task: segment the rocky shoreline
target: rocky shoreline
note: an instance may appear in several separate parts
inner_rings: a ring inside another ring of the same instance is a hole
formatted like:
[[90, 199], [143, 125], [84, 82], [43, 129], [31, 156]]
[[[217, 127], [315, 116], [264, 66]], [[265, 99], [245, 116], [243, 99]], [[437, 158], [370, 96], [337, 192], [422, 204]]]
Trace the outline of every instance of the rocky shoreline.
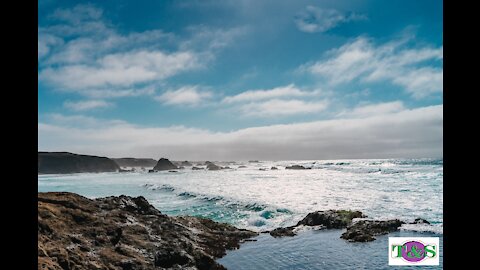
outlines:
[[[124, 270], [145, 269], [226, 269], [215, 260], [224, 256], [227, 250], [237, 249], [242, 242], [256, 240], [251, 238], [257, 236], [257, 232], [237, 228], [228, 224], [215, 222], [209, 219], [187, 216], [167, 216], [155, 208], [143, 197], [113, 196], [92, 200], [73, 193], [63, 192], [38, 193], [38, 269], [120, 269]], [[404, 222], [397, 219], [391, 220], [369, 220], [361, 211], [339, 210], [311, 212], [295, 225], [262, 232], [268, 233], [273, 237], [294, 237], [301, 228], [308, 227], [318, 229], [346, 229], [340, 238], [353, 242], [367, 242], [375, 240], [375, 236], [397, 231]], [[430, 224], [425, 219], [417, 218], [413, 224]]]
[[125, 270], [144, 269], [226, 269], [214, 260], [224, 256], [227, 250], [239, 248], [240, 243], [257, 235], [257, 233], [206, 219], [186, 216], [182, 217], [171, 217], [163, 214], [152, 206], [142, 197], [131, 197], [127, 196], [109, 197], [92, 200], [73, 193], [61, 192], [50, 192], [48, 193], [38, 193], [38, 269], [121, 269]]

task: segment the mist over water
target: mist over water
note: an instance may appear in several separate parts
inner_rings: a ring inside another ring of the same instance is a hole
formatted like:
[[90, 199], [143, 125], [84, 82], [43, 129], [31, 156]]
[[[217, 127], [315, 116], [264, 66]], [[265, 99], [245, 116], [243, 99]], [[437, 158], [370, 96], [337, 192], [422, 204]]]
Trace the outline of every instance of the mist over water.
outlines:
[[[405, 225], [401, 229], [442, 233], [443, 211], [443, 159], [366, 159], [362, 160], [282, 161], [238, 162], [230, 163], [214, 162], [232, 168], [218, 171], [193, 170], [189, 167], [173, 172], [164, 172], [150, 173], [145, 172], [55, 175], [38, 175], [38, 191], [70, 191], [92, 198], [123, 194], [133, 196], [143, 196], [163, 213], [171, 215], [194, 215], [232, 224], [238, 227], [259, 231], [269, 230], [281, 226], [293, 225], [308, 213], [316, 210], [341, 209], [360, 210], [371, 218], [398, 218], [407, 222], [421, 216], [431, 222], [432, 226], [418, 225]], [[296, 164], [311, 168], [310, 170], [285, 170], [285, 166]], [[272, 166], [276, 166], [279, 170], [271, 170]]]

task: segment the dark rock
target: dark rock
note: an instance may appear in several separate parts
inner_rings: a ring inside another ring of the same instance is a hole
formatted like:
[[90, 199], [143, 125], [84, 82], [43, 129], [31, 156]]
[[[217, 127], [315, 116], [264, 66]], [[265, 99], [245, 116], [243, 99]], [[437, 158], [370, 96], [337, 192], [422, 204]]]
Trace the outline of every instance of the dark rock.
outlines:
[[281, 228], [277, 228], [269, 232], [270, 235], [274, 237], [281, 237], [290, 236], [294, 236], [296, 235], [294, 231], [292, 230], [296, 227], [279, 227]]
[[179, 171], [174, 170], [170, 170], [167, 172], [172, 172], [175, 173]]
[[220, 170], [223, 168], [212, 163], [208, 163], [210, 164], [207, 164], [206, 168], [209, 170]]
[[154, 173], [156, 171], [152, 169], [151, 169], [147, 171], [149, 172], [147, 173]]
[[111, 159], [114, 160], [119, 166], [124, 167], [149, 167], [153, 168], [157, 163], [157, 161], [153, 159], [149, 158], [115, 158]]
[[72, 193], [62, 192], [38, 193], [38, 269], [155, 269], [164, 268], [185, 269], [225, 269], [214, 260], [225, 255], [226, 250], [238, 248], [241, 242], [256, 235], [256, 233], [206, 219], [186, 216], [180, 217], [170, 217], [163, 214], [142, 197], [114, 196], [92, 200]]
[[429, 225], [432, 224], [428, 221], [422, 218], [417, 218], [414, 220], [415, 221], [409, 224], [425, 224]]
[[242, 166], [238, 166], [238, 168], [247, 168], [247, 166], [241, 165]]
[[193, 166], [192, 169], [193, 170], [202, 170], [205, 168]]
[[260, 171], [266, 171], [268, 169], [264, 168], [259, 168]]
[[249, 160], [251, 161], [247, 161], [250, 163], [261, 163], [257, 160]]
[[358, 221], [347, 227], [347, 231], [341, 235], [341, 238], [353, 242], [367, 242], [375, 240], [374, 236], [381, 235], [396, 231], [404, 222], [397, 219], [393, 220], [382, 221], [376, 220], [362, 220]]
[[296, 227], [300, 225], [311, 226], [324, 225], [328, 229], [334, 228], [337, 229], [344, 228], [351, 224], [353, 218], [359, 218], [366, 217], [360, 211], [338, 210], [329, 210], [327, 211], [318, 211], [310, 213], [303, 219], [297, 223]]
[[160, 158], [159, 160], [153, 169], [155, 171], [159, 171], [168, 170], [179, 169], [174, 164], [167, 159], [165, 158]]
[[303, 166], [299, 165], [291, 165], [293, 166], [288, 166], [284, 169], [300, 170], [310, 169], [312, 168], [307, 168]]
[[278, 170], [278, 168], [276, 167], [271, 167], [271, 170]]
[[192, 164], [191, 163], [187, 161], [184, 161], [179, 164], [182, 166], [192, 166]]
[[102, 157], [76, 154], [65, 152], [38, 152], [38, 174], [55, 174], [78, 173], [87, 173], [110, 172], [115, 172], [120, 171], [120, 167], [112, 160], [106, 157]]

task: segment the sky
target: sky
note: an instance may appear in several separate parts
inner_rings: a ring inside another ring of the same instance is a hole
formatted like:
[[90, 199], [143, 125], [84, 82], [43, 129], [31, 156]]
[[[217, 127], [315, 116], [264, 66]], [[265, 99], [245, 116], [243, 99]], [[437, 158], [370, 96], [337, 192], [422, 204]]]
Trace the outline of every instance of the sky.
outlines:
[[443, 157], [443, 2], [438, 0], [342, 1], [206, 0], [168, 1], [136, 1], [126, 0], [78, 1], [38, 0], [38, 151], [63, 151], [112, 157], [165, 157], [175, 160], [264, 160]]

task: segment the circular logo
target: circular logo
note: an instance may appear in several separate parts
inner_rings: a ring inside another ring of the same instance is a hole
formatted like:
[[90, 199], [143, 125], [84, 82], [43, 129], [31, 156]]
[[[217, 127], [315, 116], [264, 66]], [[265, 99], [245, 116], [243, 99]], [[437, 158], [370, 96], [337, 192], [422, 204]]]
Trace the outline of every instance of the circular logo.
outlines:
[[402, 256], [406, 261], [414, 263], [421, 261], [426, 258], [425, 253], [425, 246], [423, 243], [416, 241], [409, 241], [404, 244], [404, 248], [402, 250]]

